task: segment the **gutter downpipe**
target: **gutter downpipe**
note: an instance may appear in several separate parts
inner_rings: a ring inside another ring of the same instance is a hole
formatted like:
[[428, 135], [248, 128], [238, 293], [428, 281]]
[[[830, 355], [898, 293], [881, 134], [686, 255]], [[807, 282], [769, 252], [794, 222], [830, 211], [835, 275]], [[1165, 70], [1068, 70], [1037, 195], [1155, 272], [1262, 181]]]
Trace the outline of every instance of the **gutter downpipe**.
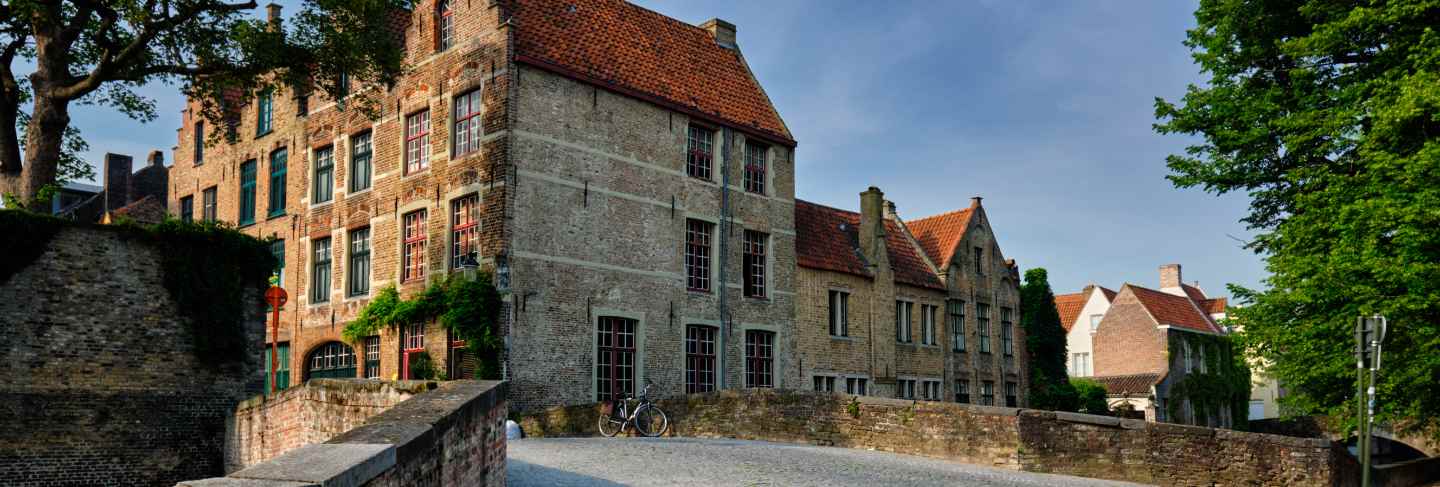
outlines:
[[[722, 126], [721, 167], [721, 203], [719, 227], [719, 254], [717, 259], [719, 267], [718, 290], [717, 294], [719, 301], [718, 308], [720, 320], [726, 330], [725, 337], [733, 338], [734, 327], [728, 310], [728, 284], [726, 270], [728, 266], [728, 241], [730, 236], [729, 179], [730, 149], [733, 139], [733, 131], [727, 126]], [[717, 359], [721, 371], [726, 371], [724, 358], [727, 354], [722, 353]], [[721, 373], [719, 379], [721, 383], [716, 389], [725, 389], [724, 379], [725, 374]], [[741, 354], [744, 349], [743, 338], [740, 346]], [[742, 385], [744, 372], [742, 368], [740, 382]]]

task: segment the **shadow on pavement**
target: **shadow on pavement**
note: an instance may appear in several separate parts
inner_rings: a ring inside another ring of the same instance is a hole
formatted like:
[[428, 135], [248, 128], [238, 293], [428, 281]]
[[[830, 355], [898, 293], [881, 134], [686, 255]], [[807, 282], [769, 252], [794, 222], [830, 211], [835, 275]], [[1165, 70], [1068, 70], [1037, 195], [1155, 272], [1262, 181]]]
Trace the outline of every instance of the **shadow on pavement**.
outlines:
[[558, 469], [510, 458], [507, 462], [507, 485], [511, 487], [548, 486], [581, 486], [616, 487], [625, 485], [616, 482]]

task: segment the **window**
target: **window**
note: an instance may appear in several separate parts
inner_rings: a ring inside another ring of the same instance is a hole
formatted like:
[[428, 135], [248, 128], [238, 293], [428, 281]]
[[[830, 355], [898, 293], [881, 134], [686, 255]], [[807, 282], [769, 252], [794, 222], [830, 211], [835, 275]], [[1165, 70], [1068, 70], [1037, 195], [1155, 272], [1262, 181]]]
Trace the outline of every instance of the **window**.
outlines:
[[[340, 98], [342, 100], [347, 97], [350, 89], [350, 77], [348, 72], [342, 71], [338, 74], [337, 84], [339, 88]], [[343, 106], [343, 101], [341, 101], [336, 103]]]
[[364, 377], [368, 379], [378, 379], [380, 376], [380, 336], [369, 336], [363, 338], [363, 344], [365, 352]]
[[616, 317], [599, 317], [597, 331], [596, 390], [598, 401], [618, 400], [633, 394], [636, 364], [635, 334], [636, 320]]
[[896, 301], [895, 320], [896, 318], [896, 338], [898, 343], [909, 343], [913, 341], [911, 330], [911, 319], [913, 303], [902, 301]]
[[694, 125], [690, 125], [688, 130], [687, 145], [687, 172], [689, 176], [707, 180], [711, 179], [712, 146], [714, 132], [706, 128]]
[[241, 164], [240, 169], [240, 181], [241, 179], [238, 225], [246, 225], [254, 223], [256, 199], [256, 160], [250, 160]]
[[351, 231], [349, 235], [350, 245], [348, 258], [349, 262], [347, 276], [347, 296], [362, 296], [368, 294], [370, 290], [370, 272], [371, 266], [370, 251], [370, 228], [363, 228]]
[[766, 254], [767, 234], [755, 231], [745, 230], [742, 235], [743, 241], [743, 275], [745, 296], [750, 297], [762, 298], [766, 296], [766, 271], [767, 267]]
[[333, 200], [333, 162], [333, 145], [316, 150], [314, 154], [314, 168], [313, 199], [312, 204], [319, 204]]
[[829, 335], [837, 337], [844, 337], [848, 336], [848, 301], [849, 293], [843, 291], [831, 290], [829, 293]]
[[355, 193], [371, 187], [372, 169], [372, 155], [373, 151], [371, 133], [367, 131], [351, 137], [350, 145], [351, 149], [349, 172], [349, 182], [348, 189], [350, 193]]
[[846, 379], [846, 393], [853, 395], [867, 395], [868, 378], [861, 378], [851, 377]]
[[1191, 373], [1194, 367], [1192, 353], [1190, 345], [1187, 341], [1182, 341], [1184, 354], [1185, 369], [1186, 373]]
[[277, 343], [274, 349], [267, 345], [262, 349], [262, 361], [264, 365], [266, 382], [264, 391], [267, 395], [271, 390], [271, 370], [274, 369], [274, 390], [280, 391], [288, 388], [290, 381], [290, 344], [286, 342]]
[[180, 206], [180, 218], [182, 222], [189, 223], [193, 222], [194, 217], [193, 212], [193, 196], [186, 196], [181, 198], [179, 202]]
[[427, 237], [426, 226], [426, 210], [422, 209], [408, 213], [403, 216], [403, 242], [404, 248], [402, 268], [402, 282], [410, 282], [425, 278], [425, 261]]
[[922, 344], [927, 345], [937, 345], [935, 317], [936, 319], [936, 306], [921, 304], [921, 332]]
[[1014, 352], [1013, 341], [1013, 325], [1011, 316], [1012, 310], [1005, 307], [1000, 308], [1001, 316], [1002, 352], [1004, 356], [1013, 356]]
[[202, 193], [202, 220], [208, 222], [214, 222], [217, 218], [217, 187], [211, 187], [206, 189]]
[[915, 380], [911, 379], [897, 379], [896, 384], [896, 398], [905, 399], [915, 399]]
[[768, 146], [756, 142], [746, 141], [746, 157], [744, 171], [744, 186], [746, 191], [759, 194], [764, 194], [766, 190], [767, 162]]
[[1098, 331], [1098, 328], [1103, 318], [1104, 314], [1091, 314], [1090, 317], [1090, 330], [1092, 333]]
[[456, 157], [466, 154], [477, 152], [480, 148], [482, 137], [482, 121], [481, 114], [482, 108], [481, 89], [474, 89], [454, 99], [454, 125], [452, 135], [452, 157]]
[[1090, 353], [1073, 353], [1071, 356], [1071, 365], [1070, 369], [1071, 375], [1079, 377], [1086, 377], [1092, 375], [1090, 357]]
[[947, 302], [947, 313], [949, 316], [949, 324], [952, 335], [952, 347], [954, 351], [962, 352], [966, 351], [966, 340], [964, 318], [964, 301], [952, 300]]
[[296, 105], [296, 111], [297, 115], [302, 116], [308, 115], [309, 105], [308, 103], [309, 99], [309, 94], [307, 90], [296, 89], [294, 93]]
[[716, 362], [717, 358], [716, 343], [717, 328], [703, 325], [688, 325], [686, 331], [686, 394], [716, 391]]
[[267, 89], [258, 94], [257, 105], [257, 112], [256, 137], [268, 134], [272, 129], [272, 103], [273, 93], [271, 89]]
[[424, 323], [414, 323], [402, 327], [400, 340], [402, 348], [401, 363], [401, 370], [400, 375], [401, 379], [411, 379], [416, 378], [412, 375], [410, 356], [422, 353], [426, 353], [424, 340], [425, 336], [425, 327]]
[[973, 256], [975, 272], [980, 275], [984, 275], [985, 274], [983, 266], [983, 249], [980, 247], [973, 247]]
[[453, 200], [451, 204], [451, 269], [460, 269], [468, 259], [473, 259], [478, 265], [479, 253], [479, 234], [478, 219], [479, 203], [477, 193]]
[[272, 217], [284, 215], [286, 205], [286, 189], [288, 153], [285, 147], [274, 151], [270, 154], [269, 171], [269, 206], [267, 216]]
[[923, 399], [930, 401], [941, 401], [941, 382], [934, 380], [926, 380], [922, 382], [923, 390]]
[[430, 115], [427, 109], [406, 117], [405, 159], [406, 161], [405, 174], [411, 174], [428, 168], [430, 155], [429, 133], [430, 129]]
[[276, 259], [277, 263], [274, 273], [279, 278], [279, 285], [283, 286], [284, 280], [285, 257], [284, 246], [284, 240], [276, 240], [271, 243], [270, 247], [272, 254]]
[[835, 390], [836, 377], [832, 376], [820, 376], [818, 375], [813, 377], [814, 390], [821, 392], [834, 392]]
[[329, 302], [331, 279], [331, 238], [321, 238], [313, 241], [313, 252], [311, 276], [311, 290], [310, 297], [312, 303]]
[[979, 343], [979, 348], [981, 353], [991, 353], [988, 305], [977, 303], [977, 323]]
[[314, 350], [308, 360], [307, 379], [322, 378], [356, 378], [356, 359], [353, 349], [349, 346], [340, 342], [329, 342]]
[[202, 165], [204, 160], [205, 139], [205, 126], [204, 121], [195, 121], [194, 126], [193, 138], [194, 154], [193, 163], [195, 166]]
[[713, 228], [713, 224], [701, 220], [687, 219], [687, 223], [685, 257], [687, 281], [687, 288], [694, 291], [710, 291], [710, 271], [711, 239]]
[[991, 406], [995, 405], [995, 400], [994, 381], [982, 381], [981, 394], [981, 405]]
[[1199, 370], [1202, 374], [1207, 372], [1205, 346], [1202, 345], [1198, 347], [1198, 366]]
[[745, 387], [750, 388], [770, 388], [775, 387], [773, 376], [773, 358], [774, 336], [773, 332], [758, 330], [746, 330], [745, 335], [745, 361], [746, 365], [745, 378]]
[[955, 380], [955, 403], [967, 404], [971, 402], [970, 397], [970, 384], [969, 380]]
[[1004, 382], [1005, 392], [1005, 407], [1018, 407], [1018, 386], [1016, 382]]
[[436, 35], [437, 43], [437, 51], [443, 51], [453, 46], [454, 24], [453, 9], [450, 0], [441, 0], [437, 2]]
[[1195, 416], [1192, 408], [1192, 404], [1189, 398], [1183, 399], [1182, 406], [1181, 417], [1176, 419], [1180, 422], [1186, 424], [1194, 424], [1195, 420]]

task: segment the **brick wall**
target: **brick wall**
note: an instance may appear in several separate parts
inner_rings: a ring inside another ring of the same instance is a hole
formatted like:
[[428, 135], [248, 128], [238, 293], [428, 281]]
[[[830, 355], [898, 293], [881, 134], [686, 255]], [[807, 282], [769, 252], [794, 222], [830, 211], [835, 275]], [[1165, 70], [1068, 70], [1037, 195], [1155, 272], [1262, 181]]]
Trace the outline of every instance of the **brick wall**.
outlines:
[[[1322, 439], [1293, 438], [1087, 415], [934, 402], [923, 402], [799, 391], [744, 390], [673, 397], [659, 402], [670, 418], [670, 436], [719, 437], [863, 448], [942, 458], [967, 463], [1013, 469], [1166, 485], [1273, 485], [1312, 486], [1351, 485], [1356, 469], [1341, 446]], [[520, 423], [527, 436], [594, 436], [598, 409], [591, 405], [554, 408], [521, 417]]]
[[1147, 373], [1164, 373], [1169, 369], [1168, 338], [1165, 330], [1157, 328], [1157, 324], [1132, 292], [1119, 294], [1105, 315], [1097, 332], [1093, 338], [1094, 360], [1094, 376], [1105, 376]]
[[[0, 286], [0, 320], [6, 331], [0, 335], [0, 352], [7, 367], [0, 367], [0, 464], [0, 484], [17, 486], [109, 484], [154, 485], [221, 473], [223, 466], [223, 436], [233, 405], [249, 392], [258, 392], [263, 382], [258, 358], [220, 370], [196, 355], [187, 320], [165, 289], [158, 248], [105, 228], [72, 227], [61, 230], [49, 243], [49, 247], [36, 261]], [[257, 295], [254, 315], [245, 321], [252, 344], [261, 342], [263, 324]]]
[[225, 451], [226, 472], [233, 472], [270, 459], [302, 446], [323, 442], [362, 424], [368, 419], [419, 393], [435, 388], [436, 382], [412, 381], [395, 382], [329, 379], [314, 379], [298, 387], [291, 388], [272, 396], [257, 396], [241, 403], [235, 409], [233, 421], [227, 424]]

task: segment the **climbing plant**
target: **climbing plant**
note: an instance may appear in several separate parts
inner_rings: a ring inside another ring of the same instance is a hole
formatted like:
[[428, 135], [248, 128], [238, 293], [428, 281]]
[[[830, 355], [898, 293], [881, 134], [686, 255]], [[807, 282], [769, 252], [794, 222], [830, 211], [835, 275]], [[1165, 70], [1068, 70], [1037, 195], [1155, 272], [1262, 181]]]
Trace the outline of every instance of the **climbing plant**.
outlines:
[[350, 343], [359, 343], [364, 337], [378, 334], [381, 329], [392, 329], [401, 325], [439, 320], [457, 339], [464, 340], [468, 349], [478, 360], [476, 376], [483, 379], [498, 379], [500, 343], [498, 325], [501, 300], [488, 272], [482, 272], [473, 280], [458, 274], [432, 284], [422, 291], [404, 299], [393, 286], [382, 289], [342, 331], [343, 338]]
[[1173, 334], [1168, 338], [1172, 371], [1183, 364], [1175, 362], [1185, 360], [1183, 353], [1184, 342], [1189, 342], [1193, 354], [1198, 354], [1204, 360], [1204, 369], [1196, 368], [1170, 386], [1167, 413], [1171, 418], [1179, 416], [1183, 402], [1188, 399], [1196, 416], [1206, 417], [1219, 413], [1222, 408], [1229, 408], [1235, 429], [1245, 429], [1248, 422], [1248, 406], [1251, 390], [1251, 376], [1249, 367], [1242, 354], [1236, 354], [1230, 337], [1213, 335], [1187, 334], [1183, 337]]

